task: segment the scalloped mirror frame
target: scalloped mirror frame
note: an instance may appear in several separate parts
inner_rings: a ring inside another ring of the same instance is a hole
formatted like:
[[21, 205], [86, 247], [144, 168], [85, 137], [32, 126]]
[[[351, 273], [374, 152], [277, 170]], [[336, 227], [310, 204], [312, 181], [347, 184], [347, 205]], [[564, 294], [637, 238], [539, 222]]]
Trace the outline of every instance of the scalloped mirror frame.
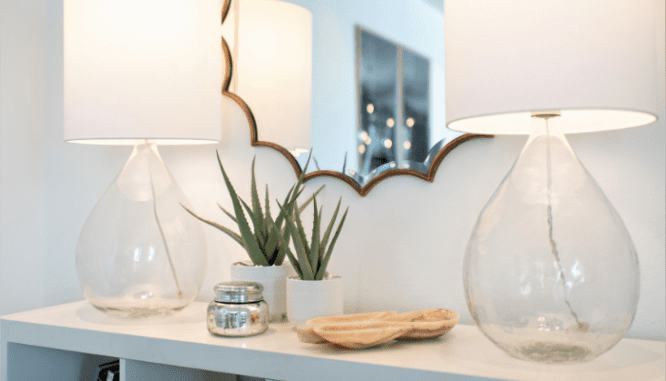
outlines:
[[[412, 169], [397, 168], [379, 174], [362, 187], [351, 177], [340, 172], [329, 170], [319, 170], [306, 174], [305, 181], [318, 177], [332, 177], [346, 182], [362, 196], [367, 195], [372, 188], [381, 181], [390, 177], [402, 175], [413, 176], [432, 183], [440, 163], [450, 151], [464, 142], [477, 138], [491, 138], [493, 135], [465, 134], [454, 139], [442, 147], [433, 159], [426, 174]], [[222, 95], [231, 99], [242, 109], [247, 119], [250, 131], [251, 147], [269, 147], [281, 153], [291, 164], [297, 177], [301, 175], [302, 169], [292, 154], [285, 148], [275, 143], [259, 140], [256, 121], [250, 107], [238, 95], [229, 91], [233, 72], [233, 65], [232, 56], [228, 45], [223, 36], [221, 40], [223, 52], [226, 63], [226, 69], [223, 75]], [[223, 24], [229, 12], [232, 0], [224, 0], [221, 15], [221, 23]]]

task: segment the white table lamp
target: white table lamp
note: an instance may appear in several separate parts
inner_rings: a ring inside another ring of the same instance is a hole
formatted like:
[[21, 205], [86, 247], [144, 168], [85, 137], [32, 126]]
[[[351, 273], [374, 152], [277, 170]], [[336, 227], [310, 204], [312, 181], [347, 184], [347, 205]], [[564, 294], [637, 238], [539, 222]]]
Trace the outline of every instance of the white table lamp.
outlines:
[[628, 330], [635, 314], [639, 292], [638, 260], [631, 240], [622, 220], [571, 149], [564, 134], [608, 130], [646, 125], [656, 120], [657, 94], [656, 19], [656, 0], [489, 1], [445, 0], [446, 87], [447, 125], [453, 130], [485, 134], [531, 134], [514, 166], [481, 212], [468, 245], [464, 263], [464, 286], [469, 309], [478, 326], [495, 344], [514, 357], [541, 362], [575, 362], [593, 359], [613, 346]]
[[77, 271], [84, 296], [97, 308], [115, 316], [140, 317], [162, 314], [183, 308], [193, 300], [202, 285], [207, 259], [205, 240], [200, 225], [186, 213], [181, 204], [188, 205], [187, 201], [157, 152], [157, 145], [215, 143], [221, 139], [221, 112], [222, 56], [219, 33], [221, 2], [214, 0], [64, 0], [64, 137], [67, 142], [94, 144], [120, 144], [135, 145], [127, 163], [93, 210], [82, 231], [77, 247]]

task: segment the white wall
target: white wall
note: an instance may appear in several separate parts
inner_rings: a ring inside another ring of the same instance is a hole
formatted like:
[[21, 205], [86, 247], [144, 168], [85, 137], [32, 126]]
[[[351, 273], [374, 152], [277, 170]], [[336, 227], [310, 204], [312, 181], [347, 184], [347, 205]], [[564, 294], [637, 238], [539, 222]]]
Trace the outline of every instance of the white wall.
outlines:
[[[1, 157], [0, 315], [23, 310], [83, 299], [75, 271], [75, 248], [79, 233], [92, 208], [129, 156], [130, 148], [65, 144], [62, 137], [62, 6], [59, 0], [0, 0], [0, 82], [1, 100], [0, 117]], [[461, 312], [463, 323], [471, 323], [462, 288], [462, 262], [466, 243], [477, 215], [519, 153], [525, 138], [500, 137], [468, 142], [452, 151], [442, 163], [433, 184], [410, 177], [394, 177], [380, 183], [364, 198], [340, 180], [318, 178], [307, 184], [310, 191], [326, 183], [321, 200], [329, 212], [339, 196], [351, 209], [330, 266], [346, 279], [346, 312], [393, 309], [404, 310], [441, 306]], [[665, 339], [665, 141], [664, 70], [659, 75], [661, 109], [658, 122], [646, 127], [570, 137], [571, 144], [623, 218], [634, 241], [640, 259], [642, 290], [636, 317], [629, 336]], [[165, 161], [197, 209], [203, 215], [223, 222], [215, 202], [231, 206], [213, 155], [217, 148], [232, 180], [242, 195], [249, 196], [249, 168], [253, 155], [257, 156], [257, 175], [261, 183], [269, 183], [273, 197], [281, 198], [296, 178], [288, 162], [274, 150], [249, 146], [249, 130], [239, 109], [233, 109], [221, 144], [210, 147], [167, 147], [161, 150]], [[206, 226], [209, 248], [209, 269], [199, 300], [210, 301], [214, 284], [228, 279], [230, 263], [245, 258], [244, 252], [234, 241]], [[658, 40], [660, 67], [664, 68], [664, 4], [659, 16]]]
[[0, 144], [0, 213], [0, 312], [25, 309], [43, 304], [45, 221], [43, 213], [44, 190], [45, 130], [44, 126], [45, 28], [46, 21], [43, 1], [15, 1], [7, 2], [3, 0], [0, 15], [0, 123], [1, 127]]

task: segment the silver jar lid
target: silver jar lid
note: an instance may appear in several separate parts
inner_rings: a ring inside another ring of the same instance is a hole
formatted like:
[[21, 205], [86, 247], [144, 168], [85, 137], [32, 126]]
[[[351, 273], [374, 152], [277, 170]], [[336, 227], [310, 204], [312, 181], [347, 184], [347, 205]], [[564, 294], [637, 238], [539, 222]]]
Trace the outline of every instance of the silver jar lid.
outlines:
[[263, 299], [262, 290], [263, 292], [263, 287], [260, 283], [241, 281], [233, 281], [229, 282], [224, 282], [217, 284], [214, 288], [216, 295], [214, 299], [216, 302], [227, 303], [248, 303], [262, 301]]

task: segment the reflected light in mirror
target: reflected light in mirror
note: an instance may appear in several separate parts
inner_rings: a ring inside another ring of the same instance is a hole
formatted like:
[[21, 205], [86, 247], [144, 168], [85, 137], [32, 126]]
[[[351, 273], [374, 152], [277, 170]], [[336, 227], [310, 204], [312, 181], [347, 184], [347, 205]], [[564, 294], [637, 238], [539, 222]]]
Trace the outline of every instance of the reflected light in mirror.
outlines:
[[393, 118], [389, 118], [386, 123], [388, 127], [392, 128], [393, 126], [394, 128], [395, 122]]
[[290, 151], [294, 154], [311, 148], [312, 52], [312, 15], [310, 11], [298, 5], [281, 1], [265, 0], [232, 1], [233, 10], [231, 19], [227, 19], [224, 24], [235, 25], [235, 30], [229, 30], [233, 35], [233, 39], [225, 35], [225, 41], [233, 41], [233, 82], [236, 86], [235, 93], [240, 95], [252, 111], [257, 127], [258, 140], [272, 142]]
[[406, 121], [407, 128], [408, 127], [413, 127], [415, 123], [413, 118], [408, 118]]
[[358, 150], [360, 154], [363, 154], [364, 153], [366, 149], [365, 145], [361, 144], [360, 146], [359, 144]]
[[368, 104], [366, 108], [367, 112], [371, 114], [374, 112], [374, 105], [372, 104]]
[[411, 149], [411, 142], [409, 141], [405, 141], [403, 144], [404, 149], [407, 150]]
[[384, 142], [384, 146], [387, 148], [391, 148], [392, 146], [392, 140], [388, 139], [387, 138]]

